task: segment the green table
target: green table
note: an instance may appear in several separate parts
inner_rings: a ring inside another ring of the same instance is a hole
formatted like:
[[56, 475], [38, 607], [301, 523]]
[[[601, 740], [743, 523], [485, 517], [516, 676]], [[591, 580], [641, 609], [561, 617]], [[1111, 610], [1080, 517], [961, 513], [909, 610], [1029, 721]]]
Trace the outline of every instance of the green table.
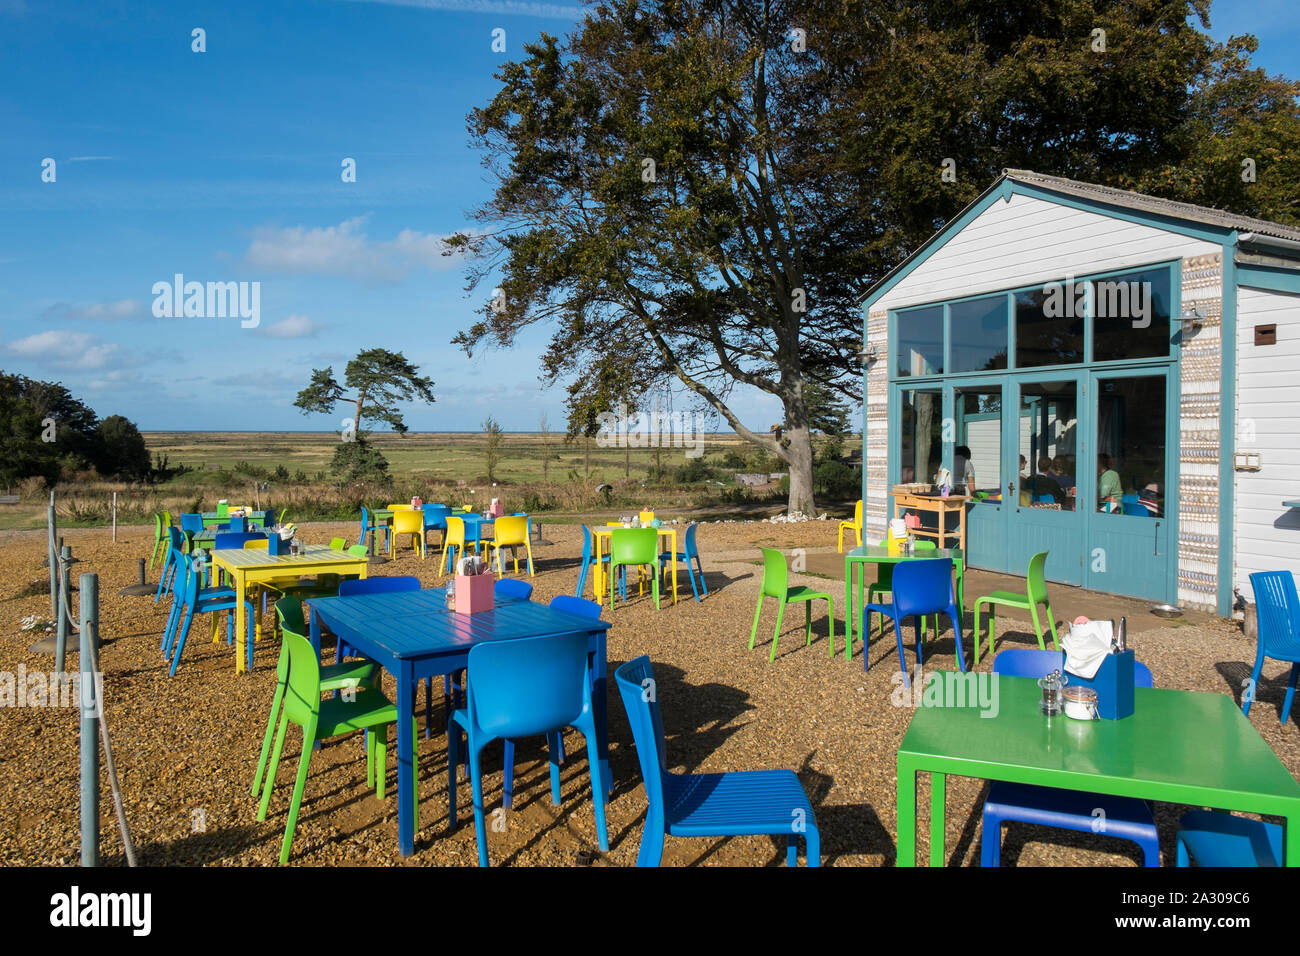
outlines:
[[[863, 600], [864, 582], [864, 565], [868, 563], [886, 563], [891, 564], [903, 561], [950, 557], [953, 561], [956, 579], [956, 593], [959, 621], [964, 617], [964, 557], [961, 549], [942, 549], [915, 551], [909, 554], [892, 551], [885, 545], [862, 545], [845, 553], [845, 614], [846, 660], [851, 660], [851, 652], [854, 623], [860, 612], [859, 608], [866, 605]], [[862, 635], [865, 653], [866, 635]]]
[[997, 679], [997, 716], [986, 717], [974, 706], [919, 707], [897, 753], [897, 866], [916, 865], [916, 775], [931, 773], [930, 866], [945, 864], [945, 783], [947, 774], [1073, 789], [1233, 811], [1284, 816], [1286, 865], [1300, 865], [1300, 786], [1227, 694], [1160, 689], [1136, 688], [1135, 714], [1125, 720], [1081, 722], [1060, 716], [1048, 720], [1037, 709], [1042, 693], [1033, 679], [1003, 676]]
[[[202, 517], [205, 529], [229, 522], [230, 516], [221, 516], [216, 512], [203, 512]], [[269, 520], [270, 510], [254, 510], [248, 517], [248, 523], [255, 523], [264, 524]]]

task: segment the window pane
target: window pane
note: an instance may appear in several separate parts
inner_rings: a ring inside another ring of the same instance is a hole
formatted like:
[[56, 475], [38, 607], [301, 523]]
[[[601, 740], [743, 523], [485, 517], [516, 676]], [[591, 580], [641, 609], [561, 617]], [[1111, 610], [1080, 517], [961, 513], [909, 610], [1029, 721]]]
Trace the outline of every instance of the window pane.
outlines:
[[1035, 507], [1073, 511], [1076, 507], [1077, 464], [1076, 445], [1078, 422], [1077, 390], [1074, 382], [1038, 382], [1022, 384], [1019, 420], [1019, 503], [1021, 507]]
[[1048, 365], [1080, 363], [1083, 357], [1084, 319], [1075, 296], [1071, 295], [1070, 284], [1051, 284], [1045, 289], [1020, 292], [1015, 295], [1016, 321], [1016, 367], [1034, 367]]
[[899, 376], [939, 374], [943, 373], [943, 308], [939, 306], [899, 313], [897, 320], [898, 340], [898, 372]]
[[937, 391], [906, 390], [902, 392], [900, 483], [930, 482], [940, 467], [941, 459], [942, 395]]
[[950, 308], [949, 327], [951, 342], [951, 371], [958, 372], [1007, 369], [1008, 335], [1007, 304], [1005, 295], [953, 304]]
[[1000, 388], [983, 387], [976, 390], [961, 390], [956, 393], [957, 424], [958, 440], [953, 459], [954, 494], [974, 495], [977, 503], [987, 501], [1000, 502], [1002, 483], [1000, 470], [1002, 457], [1002, 394]]
[[1165, 488], [1165, 433], [1166, 421], [1165, 378], [1161, 376], [1099, 380], [1097, 402], [1097, 493], [1099, 510], [1141, 516], [1162, 517]]
[[1170, 324], [1170, 272], [1165, 268], [1092, 281], [1094, 360], [1103, 361], [1130, 358], [1169, 356], [1171, 347]]

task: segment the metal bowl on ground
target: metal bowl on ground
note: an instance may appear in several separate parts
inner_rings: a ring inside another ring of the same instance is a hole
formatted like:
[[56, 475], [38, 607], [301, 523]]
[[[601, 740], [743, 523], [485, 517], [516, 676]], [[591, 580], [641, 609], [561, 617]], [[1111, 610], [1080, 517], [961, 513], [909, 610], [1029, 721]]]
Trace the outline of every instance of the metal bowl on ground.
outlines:
[[1175, 605], [1164, 603], [1153, 605], [1150, 609], [1152, 614], [1165, 618], [1173, 618], [1182, 617], [1183, 611]]

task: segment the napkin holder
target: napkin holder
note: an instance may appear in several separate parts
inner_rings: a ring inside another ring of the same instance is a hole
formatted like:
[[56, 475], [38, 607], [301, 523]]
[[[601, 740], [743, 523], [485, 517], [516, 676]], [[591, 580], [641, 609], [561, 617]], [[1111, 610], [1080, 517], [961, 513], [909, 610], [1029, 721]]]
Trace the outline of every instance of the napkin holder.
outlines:
[[480, 574], [458, 574], [455, 579], [455, 612], [461, 614], [474, 614], [493, 609], [495, 602], [495, 575], [488, 573]]
[[269, 531], [266, 536], [267, 538], [267, 551], [269, 556], [277, 556], [286, 555], [289, 553], [290, 545], [289, 541], [282, 538], [276, 531]]
[[1089, 687], [1096, 690], [1098, 715], [1101, 719], [1117, 720], [1132, 716], [1135, 706], [1134, 678], [1135, 674], [1135, 654], [1131, 648], [1122, 652], [1109, 654], [1105, 656], [1095, 676], [1090, 679], [1067, 672], [1071, 686]]

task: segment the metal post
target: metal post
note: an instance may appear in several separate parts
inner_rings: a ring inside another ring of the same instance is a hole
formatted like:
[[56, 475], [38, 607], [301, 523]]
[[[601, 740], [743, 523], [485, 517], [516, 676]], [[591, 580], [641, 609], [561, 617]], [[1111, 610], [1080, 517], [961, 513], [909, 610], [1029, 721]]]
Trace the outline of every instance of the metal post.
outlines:
[[54, 502], [54, 493], [51, 491], [47, 515], [48, 541], [48, 557], [50, 584], [51, 616], [57, 616], [58, 606], [58, 593], [56, 537], [56, 518]]
[[117, 492], [114, 490], [112, 497], [112, 540], [115, 544], [117, 540]]
[[81, 863], [83, 867], [99, 866], [99, 751], [96, 722], [99, 710], [99, 688], [93, 668], [98, 649], [98, 579], [96, 574], [85, 573], [80, 576], [80, 620], [81, 650], [79, 656], [80, 680], [79, 696], [81, 712], [80, 729], [81, 785]]
[[67, 612], [67, 596], [70, 591], [70, 566], [71, 550], [69, 546], [62, 546], [58, 562], [59, 570], [57, 604], [56, 656], [55, 670], [61, 677], [65, 672], [65, 661], [69, 622]]

